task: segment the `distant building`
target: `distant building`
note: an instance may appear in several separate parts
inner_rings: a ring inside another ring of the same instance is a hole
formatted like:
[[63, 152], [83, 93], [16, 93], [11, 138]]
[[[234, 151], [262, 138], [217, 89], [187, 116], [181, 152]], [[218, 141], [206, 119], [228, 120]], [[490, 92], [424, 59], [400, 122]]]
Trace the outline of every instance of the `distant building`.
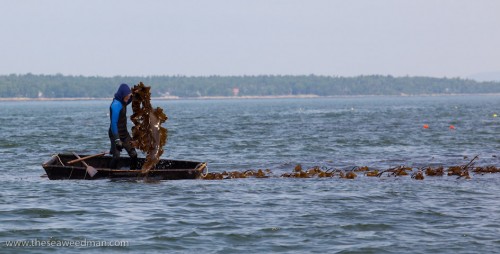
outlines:
[[238, 96], [239, 92], [239, 88], [235, 87], [234, 87], [232, 91], [233, 91], [233, 96], [236, 96], [234, 97]]

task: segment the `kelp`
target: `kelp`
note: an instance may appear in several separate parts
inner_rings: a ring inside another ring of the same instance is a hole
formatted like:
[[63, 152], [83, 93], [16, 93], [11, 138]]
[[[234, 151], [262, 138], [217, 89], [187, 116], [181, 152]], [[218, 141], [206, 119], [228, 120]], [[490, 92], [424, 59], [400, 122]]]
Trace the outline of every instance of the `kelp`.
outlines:
[[436, 168], [429, 167], [425, 167], [424, 169], [425, 175], [430, 176], [443, 176], [444, 174], [444, 167], [440, 166]]
[[136, 149], [137, 148], [146, 153], [146, 160], [141, 169], [142, 173], [147, 173], [160, 161], [160, 157], [163, 153], [163, 148], [167, 141], [167, 137], [168, 133], [167, 129], [161, 126], [168, 118], [162, 108], [158, 107], [154, 109], [151, 104], [151, 87], [146, 86], [141, 82], [132, 88], [133, 98], [132, 105], [133, 113], [130, 118], [134, 125], [132, 128], [132, 134]]
[[389, 177], [404, 177], [411, 174], [411, 179], [418, 180], [424, 180], [426, 176], [433, 177], [444, 176], [446, 171], [448, 176], [457, 176], [457, 179], [471, 179], [471, 173], [485, 175], [483, 174], [500, 173], [500, 169], [492, 165], [475, 167], [474, 162], [479, 156], [475, 156], [468, 164], [456, 166], [450, 166], [446, 169], [442, 166], [433, 167], [429, 166], [417, 168], [402, 165], [384, 170], [369, 168], [368, 166], [356, 167], [349, 169], [338, 169], [315, 166], [304, 170], [301, 164], [297, 164], [290, 173], [284, 173], [280, 175], [274, 175], [270, 169], [262, 170], [263, 169], [254, 170], [236, 171], [217, 173], [219, 172], [212, 172], [203, 177], [204, 180], [218, 180], [240, 178], [267, 178], [271, 177], [292, 178], [299, 178], [303, 179], [310, 178], [328, 178], [351, 179], [356, 179], [360, 173], [367, 177], [376, 177], [380, 178]]
[[224, 171], [220, 173], [216, 172], [211, 172], [206, 174], [203, 178], [205, 180], [221, 180], [225, 179], [246, 178], [269, 178], [272, 173], [269, 169], [261, 170], [263, 169], [259, 169], [257, 170], [233, 171], [228, 172]]
[[473, 172], [477, 174], [497, 173], [500, 173], [500, 168], [496, 168], [495, 166], [487, 166], [483, 167], [477, 167], [473, 168]]

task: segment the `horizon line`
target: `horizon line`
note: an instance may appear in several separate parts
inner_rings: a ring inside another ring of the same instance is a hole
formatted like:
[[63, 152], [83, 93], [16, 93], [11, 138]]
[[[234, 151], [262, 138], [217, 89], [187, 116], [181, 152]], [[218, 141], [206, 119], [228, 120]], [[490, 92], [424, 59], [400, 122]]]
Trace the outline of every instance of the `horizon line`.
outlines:
[[321, 77], [344, 78], [372, 77], [375, 76], [387, 77], [402, 78], [424, 78], [447, 79], [453, 79], [476, 80], [470, 76], [441, 76], [411, 75], [407, 74], [398, 76], [399, 75], [385, 74], [370, 74], [348, 75], [336, 75], [314, 74], [315, 73], [307, 74], [242, 74], [234, 75], [236, 74], [228, 75], [217, 74], [203, 75], [173, 74], [143, 74], [139, 75], [119, 74], [111, 76], [103, 75], [70, 74], [56, 73], [36, 73], [28, 72], [26, 73], [20, 73], [0, 74], [0, 76], [27, 76], [31, 75], [36, 76], [52, 76], [75, 77], [88, 77], [105, 78], [128, 77], [146, 78], [157, 77], [185, 77], [189, 78], [196, 77], [263, 77], [261, 76], [280, 77], [286, 76], [293, 77], [303, 77], [312, 76]]

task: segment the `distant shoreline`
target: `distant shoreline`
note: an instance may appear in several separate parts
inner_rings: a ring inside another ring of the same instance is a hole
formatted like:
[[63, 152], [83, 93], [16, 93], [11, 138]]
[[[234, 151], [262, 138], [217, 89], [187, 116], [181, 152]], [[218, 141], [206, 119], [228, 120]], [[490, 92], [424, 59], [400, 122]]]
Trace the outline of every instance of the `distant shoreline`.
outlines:
[[[407, 94], [393, 95], [349, 95], [327, 96], [322, 96], [310, 94], [308, 95], [284, 95], [262, 96], [211, 96], [189, 97], [167, 96], [169, 97], [152, 97], [152, 100], [234, 100], [257, 99], [300, 99], [323, 98], [353, 98], [376, 97], [418, 97], [457, 96], [500, 96], [500, 93], [493, 93], [477, 94], [423, 94], [411, 95]], [[81, 101], [104, 100], [111, 100], [113, 97], [105, 98], [79, 97], [80, 98], [38, 98], [16, 97], [12, 97], [8, 98], [0, 98], [0, 101], [22, 102], [23, 101]]]

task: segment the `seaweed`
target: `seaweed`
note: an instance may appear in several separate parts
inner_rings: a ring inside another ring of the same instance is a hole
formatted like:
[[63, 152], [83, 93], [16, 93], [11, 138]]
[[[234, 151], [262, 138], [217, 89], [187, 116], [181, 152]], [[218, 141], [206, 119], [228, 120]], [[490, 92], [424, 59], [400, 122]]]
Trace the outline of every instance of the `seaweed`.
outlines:
[[158, 107], [154, 109], [151, 104], [151, 87], [146, 86], [141, 82], [132, 88], [133, 98], [132, 105], [133, 113], [130, 118], [134, 125], [132, 128], [132, 134], [134, 142], [134, 146], [140, 150], [146, 153], [146, 160], [141, 169], [141, 173], [147, 173], [160, 161], [160, 157], [164, 152], [163, 148], [167, 141], [168, 132], [167, 129], [161, 126], [168, 118], [162, 108]]
[[[364, 177], [403, 177], [408, 176], [411, 172], [411, 179], [418, 180], [424, 180], [426, 176], [444, 176], [445, 168], [442, 166], [433, 167], [429, 166], [418, 168], [414, 168], [402, 165], [384, 170], [372, 169], [366, 166], [358, 167], [354, 167], [351, 169], [338, 169], [314, 166], [305, 170], [300, 163], [295, 165], [291, 172], [284, 173], [279, 176], [282, 178], [299, 178], [303, 179], [312, 178], [328, 178], [351, 179], [356, 179], [358, 175], [356, 173], [364, 173]], [[448, 176], [457, 176], [457, 179], [471, 179], [470, 172], [477, 174], [481, 174], [500, 173], [500, 168], [495, 167], [494, 165], [478, 167], [474, 167], [474, 162], [479, 156], [475, 156], [470, 162], [464, 165], [454, 166], [449, 166], [446, 170]], [[263, 170], [261, 169], [255, 170], [251, 170], [224, 172], [220, 173], [216, 172], [210, 173], [202, 178], [206, 180], [217, 180], [241, 178], [262, 178], [277, 177], [271, 173], [270, 169]]]
[[270, 177], [272, 173], [271, 170], [267, 169], [264, 170], [260, 169], [256, 170], [250, 169], [251, 170], [239, 171], [232, 171], [230, 172], [224, 171], [220, 173], [218, 172], [211, 172], [206, 174], [203, 178], [205, 180], [221, 180], [225, 179], [246, 178], [266, 178]]

